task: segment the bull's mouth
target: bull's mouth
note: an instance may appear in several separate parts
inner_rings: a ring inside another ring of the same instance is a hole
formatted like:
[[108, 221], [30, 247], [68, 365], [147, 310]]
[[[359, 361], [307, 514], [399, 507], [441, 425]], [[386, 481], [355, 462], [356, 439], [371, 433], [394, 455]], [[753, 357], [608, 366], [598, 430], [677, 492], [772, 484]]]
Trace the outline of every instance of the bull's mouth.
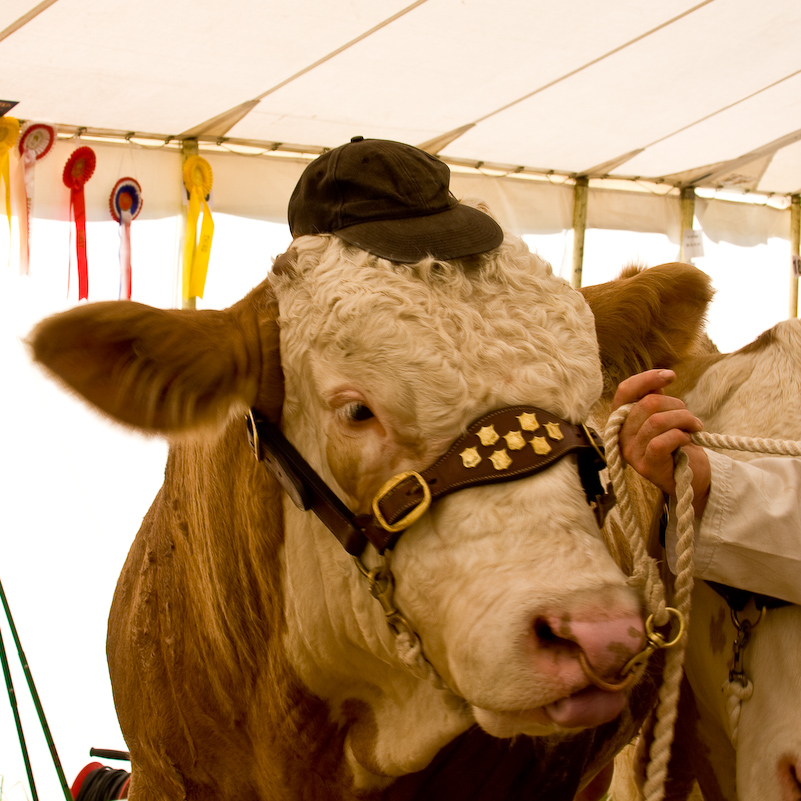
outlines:
[[589, 686], [580, 691], [558, 700], [544, 707], [549, 718], [555, 723], [566, 728], [588, 728], [597, 726], [610, 721], [617, 717], [622, 712], [627, 701], [627, 695], [623, 692], [610, 692], [593, 686]]
[[497, 737], [509, 737], [521, 734], [528, 734], [536, 736], [559, 729], [573, 729], [592, 728], [608, 722], [619, 716], [623, 710], [627, 701], [627, 694], [623, 692], [612, 692], [590, 686], [543, 706], [524, 710], [496, 711], [473, 707], [474, 714], [477, 722], [488, 733]]

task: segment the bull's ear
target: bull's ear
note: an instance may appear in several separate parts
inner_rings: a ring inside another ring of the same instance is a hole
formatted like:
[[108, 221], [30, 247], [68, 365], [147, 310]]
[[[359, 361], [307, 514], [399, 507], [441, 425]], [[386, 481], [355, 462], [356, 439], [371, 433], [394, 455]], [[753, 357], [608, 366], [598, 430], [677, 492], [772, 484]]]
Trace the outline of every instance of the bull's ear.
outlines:
[[273, 418], [280, 414], [283, 393], [278, 346], [275, 298], [267, 281], [234, 306], [222, 311], [157, 309], [126, 300], [88, 304], [46, 319], [37, 325], [28, 339], [35, 358], [70, 388], [111, 417], [136, 428], [169, 435], [222, 425], [234, 411], [255, 405]]
[[707, 308], [713, 294], [710, 277], [690, 264], [670, 263], [647, 269], [632, 269], [624, 271], [621, 277], [608, 283], [585, 287], [580, 290], [593, 311], [596, 323], [596, 330], [605, 377], [605, 393], [613, 393], [619, 382], [630, 375], [655, 367], [670, 368], [702, 346]]

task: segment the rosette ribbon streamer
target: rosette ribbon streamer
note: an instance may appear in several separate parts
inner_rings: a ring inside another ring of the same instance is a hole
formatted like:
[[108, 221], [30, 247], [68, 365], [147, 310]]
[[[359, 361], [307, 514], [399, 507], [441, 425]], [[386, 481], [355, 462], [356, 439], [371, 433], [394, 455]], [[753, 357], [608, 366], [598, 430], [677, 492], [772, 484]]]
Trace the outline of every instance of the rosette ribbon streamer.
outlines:
[[90, 147], [82, 146], [73, 151], [64, 168], [63, 175], [63, 182], [71, 191], [71, 214], [74, 218], [76, 229], [76, 244], [78, 283], [78, 296], [79, 300], [88, 298], [88, 266], [86, 240], [86, 220], [84, 190], [85, 183], [92, 177], [96, 164], [96, 157], [94, 152]]
[[56, 137], [55, 129], [49, 125], [41, 123], [29, 123], [24, 128], [18, 144], [22, 162], [26, 201], [26, 219], [24, 229], [26, 233], [26, 246], [20, 249], [20, 274], [28, 274], [30, 258], [30, 222], [33, 208], [35, 164], [39, 160], [45, 157], [51, 149]]
[[[183, 182], [189, 196], [185, 243], [183, 256], [182, 289], [184, 299], [203, 296], [214, 227], [212, 218], [206, 199], [211, 190], [213, 179], [211, 167], [206, 160], [198, 156], [190, 156], [183, 164]], [[199, 239], [197, 233], [197, 224], [201, 209], [203, 216]]]
[[130, 299], [132, 283], [131, 246], [131, 222], [140, 214], [142, 207], [142, 192], [139, 183], [131, 177], [124, 177], [115, 184], [109, 200], [109, 205], [112, 218], [120, 224], [120, 249], [119, 253], [120, 265], [120, 299]]
[[10, 163], [9, 154], [17, 139], [20, 129], [20, 123], [16, 118], [4, 116], [0, 118], [0, 178], [5, 184], [5, 206], [8, 219], [9, 233], [9, 245], [10, 247], [11, 224], [11, 198], [10, 175]]

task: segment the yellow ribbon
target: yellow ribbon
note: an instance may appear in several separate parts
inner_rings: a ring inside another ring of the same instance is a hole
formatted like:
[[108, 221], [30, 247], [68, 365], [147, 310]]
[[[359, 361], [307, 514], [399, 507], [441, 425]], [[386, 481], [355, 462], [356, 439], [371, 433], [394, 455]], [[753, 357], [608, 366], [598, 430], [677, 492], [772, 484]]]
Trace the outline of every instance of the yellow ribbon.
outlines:
[[0, 118], [0, 179], [5, 182], [5, 206], [8, 219], [9, 231], [9, 237], [11, 234], [11, 197], [10, 174], [10, 164], [9, 153], [11, 148], [15, 143], [20, 131], [20, 124], [18, 119], [12, 117], [4, 116]]
[[[204, 289], [212, 241], [214, 226], [210, 211], [205, 199], [211, 191], [213, 178], [211, 167], [206, 160], [198, 156], [190, 156], [183, 164], [183, 179], [184, 185], [189, 194], [188, 210], [183, 259], [182, 286], [183, 298], [198, 297], [202, 298]], [[203, 214], [199, 242], [197, 236], [197, 223], [202, 208]]]

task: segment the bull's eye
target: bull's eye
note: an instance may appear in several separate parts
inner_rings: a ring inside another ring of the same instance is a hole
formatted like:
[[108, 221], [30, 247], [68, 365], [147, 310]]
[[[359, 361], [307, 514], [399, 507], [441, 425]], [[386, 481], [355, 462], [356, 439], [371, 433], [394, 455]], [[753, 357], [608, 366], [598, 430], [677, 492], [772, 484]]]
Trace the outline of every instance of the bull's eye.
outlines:
[[365, 404], [358, 402], [353, 402], [347, 406], [346, 413], [348, 420], [354, 422], [362, 422], [370, 419], [374, 417], [372, 410]]

